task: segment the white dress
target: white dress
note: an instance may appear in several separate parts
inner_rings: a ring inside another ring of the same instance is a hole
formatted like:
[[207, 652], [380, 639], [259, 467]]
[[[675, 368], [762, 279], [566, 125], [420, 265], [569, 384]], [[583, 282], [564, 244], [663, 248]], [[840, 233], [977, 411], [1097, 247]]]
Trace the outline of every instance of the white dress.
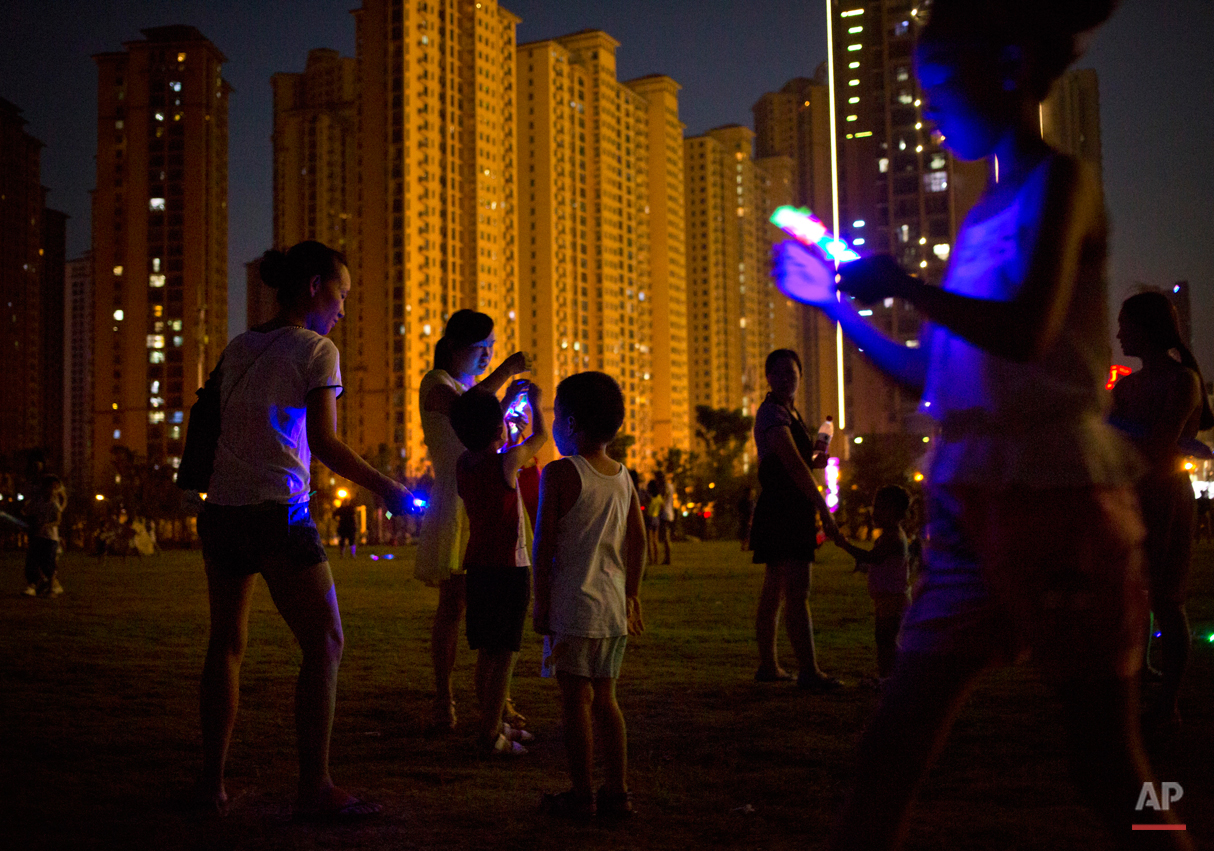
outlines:
[[431, 390], [444, 384], [461, 396], [468, 389], [444, 370], [430, 370], [423, 378], [419, 390], [419, 402], [424, 439], [433, 471], [434, 480], [419, 533], [419, 542], [414, 577], [434, 587], [452, 576], [463, 573], [463, 557], [468, 538], [468, 522], [463, 503], [457, 492], [456, 465], [465, 448], [456, 435], [447, 415], [437, 411], [426, 411], [425, 401]]

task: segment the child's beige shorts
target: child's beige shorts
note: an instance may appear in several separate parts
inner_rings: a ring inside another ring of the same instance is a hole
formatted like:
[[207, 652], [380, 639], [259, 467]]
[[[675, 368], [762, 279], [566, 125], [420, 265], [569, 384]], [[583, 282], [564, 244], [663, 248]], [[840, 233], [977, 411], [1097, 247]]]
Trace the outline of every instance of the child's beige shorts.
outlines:
[[618, 678], [627, 641], [627, 636], [595, 638], [561, 634], [553, 634], [544, 636], [542, 675], [549, 677], [561, 673], [594, 679]]

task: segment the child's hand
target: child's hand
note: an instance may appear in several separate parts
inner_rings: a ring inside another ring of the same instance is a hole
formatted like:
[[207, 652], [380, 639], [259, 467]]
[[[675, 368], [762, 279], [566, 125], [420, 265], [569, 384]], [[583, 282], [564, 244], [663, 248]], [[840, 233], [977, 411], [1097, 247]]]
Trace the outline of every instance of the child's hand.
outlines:
[[794, 240], [789, 240], [775, 246], [773, 250], [774, 260], [773, 276], [780, 291], [788, 297], [799, 302], [822, 308], [833, 306], [836, 302], [835, 270], [832, 262], [828, 263], [820, 254]]
[[627, 630], [629, 635], [639, 635], [644, 633], [645, 627], [643, 622], [641, 605], [639, 597], [632, 596], [627, 598], [626, 602], [627, 618]]
[[910, 289], [915, 284], [915, 279], [908, 275], [890, 255], [874, 255], [840, 265], [838, 272], [840, 279], [838, 289], [855, 297], [862, 303], [870, 304], [888, 297], [905, 298]]

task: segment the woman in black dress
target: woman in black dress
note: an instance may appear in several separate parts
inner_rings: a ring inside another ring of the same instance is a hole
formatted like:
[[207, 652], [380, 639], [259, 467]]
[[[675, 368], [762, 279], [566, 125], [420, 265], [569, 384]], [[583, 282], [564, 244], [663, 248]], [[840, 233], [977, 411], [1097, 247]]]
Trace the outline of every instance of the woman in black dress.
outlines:
[[800, 358], [792, 349], [777, 349], [766, 359], [766, 374], [771, 390], [757, 412], [754, 433], [759, 460], [759, 479], [762, 489], [755, 507], [750, 538], [754, 563], [767, 565], [756, 618], [760, 663], [756, 676], [757, 681], [791, 680], [792, 676], [778, 665], [776, 636], [782, 599], [786, 604], [786, 630], [799, 664], [798, 687], [813, 691], [828, 691], [842, 684], [818, 669], [809, 604], [810, 570], [817, 542], [816, 511], [828, 536], [836, 537], [838, 530], [810, 469], [814, 443], [794, 403], [802, 372]]

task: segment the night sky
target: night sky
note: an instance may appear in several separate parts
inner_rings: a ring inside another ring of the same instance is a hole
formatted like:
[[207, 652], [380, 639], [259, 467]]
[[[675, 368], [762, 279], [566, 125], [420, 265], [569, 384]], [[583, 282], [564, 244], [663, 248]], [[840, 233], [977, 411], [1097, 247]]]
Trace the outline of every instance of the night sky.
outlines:
[[[231, 84], [229, 273], [231, 334], [244, 330], [244, 263], [269, 247], [271, 228], [271, 74], [302, 71], [309, 48], [328, 47], [353, 56], [354, 28], [349, 11], [359, 0], [273, 0], [257, 3], [127, 0], [100, 3], [75, 0], [0, 0], [0, 95], [23, 109], [30, 133], [43, 142], [42, 175], [51, 207], [67, 212], [69, 258], [89, 246], [89, 193], [95, 182], [96, 69], [91, 54], [121, 50], [125, 41], [140, 40], [142, 28], [172, 24], [194, 25], [228, 56], [223, 75]], [[1194, 348], [1208, 378], [1214, 378], [1214, 126], [1214, 4], [1209, 0], [1125, 0], [1076, 67], [1094, 67], [1100, 75], [1105, 185], [1113, 230], [1110, 297], [1113, 308], [1139, 282], [1161, 286], [1186, 278], [1194, 287]], [[523, 19], [518, 31], [519, 42], [553, 37], [586, 28], [602, 28], [622, 44], [617, 53], [620, 79], [663, 72], [681, 83], [680, 114], [692, 135], [729, 122], [751, 125], [750, 107], [762, 95], [795, 76], [810, 76], [826, 55], [824, 0], [802, 3], [769, 0], [729, 3], [718, 0], [515, 0], [504, 5]]]

